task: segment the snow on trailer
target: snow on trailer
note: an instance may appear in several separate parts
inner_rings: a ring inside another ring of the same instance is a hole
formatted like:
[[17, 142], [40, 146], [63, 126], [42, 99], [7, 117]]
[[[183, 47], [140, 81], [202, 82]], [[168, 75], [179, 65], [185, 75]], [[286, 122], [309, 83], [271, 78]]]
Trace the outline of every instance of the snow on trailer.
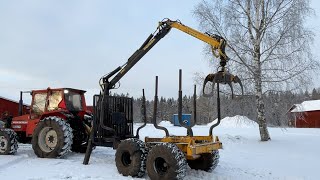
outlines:
[[312, 100], [308, 101], [305, 101], [300, 104], [296, 104], [291, 107], [288, 112], [289, 118], [289, 126], [295, 127], [298, 128], [320, 128], [320, 100]]

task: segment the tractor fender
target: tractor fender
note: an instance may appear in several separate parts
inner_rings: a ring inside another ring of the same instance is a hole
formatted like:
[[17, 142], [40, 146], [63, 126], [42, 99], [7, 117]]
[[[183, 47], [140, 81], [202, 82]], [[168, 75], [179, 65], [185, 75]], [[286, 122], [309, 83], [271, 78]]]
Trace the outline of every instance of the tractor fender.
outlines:
[[52, 111], [42, 114], [39, 119], [31, 120], [28, 123], [27, 130], [26, 128], [26, 133], [27, 137], [28, 137], [32, 136], [35, 129], [41, 120], [42, 120], [48, 117], [58, 117], [65, 120], [75, 117], [72, 114], [67, 111], [64, 111], [58, 110], [56, 111]]
[[78, 115], [81, 119], [85, 119], [86, 116], [88, 116], [92, 117], [93, 115], [93, 113], [89, 111], [80, 111], [78, 114]]
[[59, 117], [63, 119], [75, 118], [73, 117], [75, 116], [71, 113], [67, 111], [63, 111], [59, 110], [60, 111], [53, 111], [46, 113], [42, 114], [40, 118], [40, 120], [50, 116], [54, 116]]

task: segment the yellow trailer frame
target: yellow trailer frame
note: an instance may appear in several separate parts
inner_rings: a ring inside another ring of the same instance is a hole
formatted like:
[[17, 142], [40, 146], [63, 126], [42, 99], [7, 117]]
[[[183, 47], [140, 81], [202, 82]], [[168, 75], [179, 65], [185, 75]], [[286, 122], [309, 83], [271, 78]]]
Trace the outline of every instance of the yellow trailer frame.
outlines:
[[199, 158], [201, 154], [207, 153], [211, 153], [215, 150], [222, 149], [222, 144], [219, 140], [218, 136], [208, 135], [210, 136], [168, 136], [161, 138], [153, 138], [145, 137], [145, 141], [146, 145], [150, 147], [159, 143], [172, 143], [177, 145], [181, 151], [185, 153], [187, 161], [188, 160], [193, 160]]

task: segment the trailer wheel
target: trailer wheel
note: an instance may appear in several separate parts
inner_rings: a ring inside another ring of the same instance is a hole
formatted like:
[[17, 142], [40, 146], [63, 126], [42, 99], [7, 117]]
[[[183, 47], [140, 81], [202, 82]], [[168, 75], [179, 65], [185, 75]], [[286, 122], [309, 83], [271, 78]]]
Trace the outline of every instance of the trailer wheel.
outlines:
[[15, 154], [17, 152], [18, 146], [17, 136], [16, 132], [15, 132], [11, 129], [1, 129], [0, 132], [0, 155], [8, 155]]
[[167, 143], [162, 143], [154, 146], [150, 151], [147, 158], [147, 170], [149, 177], [153, 180], [153, 179], [157, 180], [164, 179], [181, 179], [185, 176], [187, 165], [186, 159], [184, 154], [175, 144]]
[[207, 171], [211, 171], [215, 169], [217, 166], [219, 162], [219, 152], [220, 151], [216, 150], [211, 153], [207, 153], [201, 154], [200, 158], [193, 160], [187, 160], [188, 164], [191, 169]]
[[49, 116], [51, 117], [47, 117], [40, 121], [34, 131], [32, 141], [32, 147], [36, 155], [41, 158], [52, 158], [61, 157], [65, 155], [69, 152], [71, 148], [73, 135], [72, 133], [72, 129], [66, 121], [59, 117], [53, 116]]
[[115, 158], [117, 168], [119, 173], [125, 176], [140, 177], [144, 176], [146, 168], [146, 160], [147, 150], [145, 146], [144, 142], [136, 138], [132, 138], [121, 141], [116, 151]]

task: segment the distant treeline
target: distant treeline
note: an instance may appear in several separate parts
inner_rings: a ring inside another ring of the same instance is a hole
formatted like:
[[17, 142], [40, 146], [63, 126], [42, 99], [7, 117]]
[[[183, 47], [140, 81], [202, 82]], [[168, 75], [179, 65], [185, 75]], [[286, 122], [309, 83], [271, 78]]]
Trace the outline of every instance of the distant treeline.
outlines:
[[[283, 92], [272, 92], [272, 91], [265, 93], [263, 97], [265, 100], [265, 110], [267, 122], [269, 126], [288, 126], [288, 118], [287, 111], [295, 104], [299, 104], [304, 101], [320, 99], [320, 90], [313, 89], [312, 92], [304, 91], [306, 92], [293, 93], [289, 91]], [[247, 95], [240, 97], [236, 97], [233, 99], [228, 95], [220, 94], [221, 102], [221, 117], [240, 115], [246, 116], [254, 121], [257, 115], [254, 95]], [[197, 124], [207, 124], [217, 118], [217, 106], [216, 97], [207, 98], [202, 96], [197, 96]], [[157, 121], [165, 120], [172, 121], [173, 115], [178, 113], [178, 103], [177, 98], [168, 98], [160, 97], [158, 103]], [[142, 115], [141, 110], [142, 98], [134, 98], [133, 104], [134, 118], [135, 122], [142, 122]], [[182, 99], [182, 112], [186, 114], [193, 114], [193, 96], [184, 96]], [[147, 120], [151, 124], [153, 112], [153, 100], [146, 100]], [[129, 96], [129, 94], [123, 95], [113, 94], [119, 96]]]

